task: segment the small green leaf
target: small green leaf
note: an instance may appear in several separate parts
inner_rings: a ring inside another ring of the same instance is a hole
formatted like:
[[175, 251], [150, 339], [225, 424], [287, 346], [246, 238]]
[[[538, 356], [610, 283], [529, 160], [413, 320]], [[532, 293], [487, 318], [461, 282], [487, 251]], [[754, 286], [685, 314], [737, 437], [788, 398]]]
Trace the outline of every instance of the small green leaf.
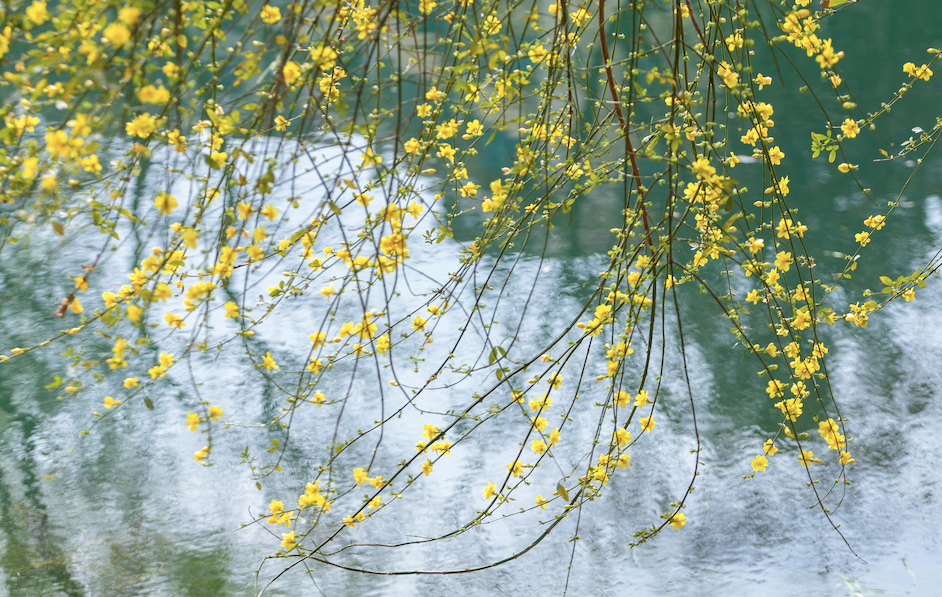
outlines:
[[569, 497], [568, 491], [561, 481], [557, 483], [557, 492], [564, 500], [568, 502], [570, 498]]
[[150, 398], [146, 396], [144, 398], [144, 403], [146, 407], [149, 410], [154, 410], [154, 404], [151, 398]]

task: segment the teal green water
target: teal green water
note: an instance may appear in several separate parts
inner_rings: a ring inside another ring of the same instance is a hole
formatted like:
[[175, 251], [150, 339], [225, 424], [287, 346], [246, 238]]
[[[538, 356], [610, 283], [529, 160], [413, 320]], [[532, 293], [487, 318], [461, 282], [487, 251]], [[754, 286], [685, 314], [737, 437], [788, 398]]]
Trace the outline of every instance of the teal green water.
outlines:
[[[668, 362], [664, 382], [668, 398], [658, 426], [658, 441], [639, 444], [630, 476], [614, 478], [606, 495], [583, 511], [569, 585], [573, 595], [754, 595], [937, 594], [942, 583], [937, 430], [942, 420], [942, 330], [938, 316], [942, 296], [933, 279], [914, 304], [896, 305], [875, 317], [866, 333], [840, 325], [828, 331], [831, 383], [855, 438], [851, 486], [836, 518], [858, 559], [816, 511], [797, 466], [745, 481], [750, 456], [778, 422], [757, 382], [754, 365], [734, 349], [725, 324], [695, 295], [681, 303], [689, 368], [703, 444], [701, 479], [686, 511], [689, 523], [682, 533], [664, 533], [649, 544], [630, 551], [631, 533], [652, 521], [683, 489], [691, 471], [689, 416], [678, 362]], [[64, 403], [43, 387], [62, 372], [63, 360], [52, 351], [32, 353], [0, 369], [0, 584], [7, 595], [251, 595], [281, 569], [284, 562], [261, 560], [278, 548], [279, 539], [258, 526], [241, 528], [272, 499], [310, 476], [323, 452], [325, 428], [313, 420], [282, 463], [295, 477], [272, 481], [260, 492], [234, 457], [244, 444], [265, 445], [269, 432], [257, 429], [217, 434], [218, 465], [207, 469], [193, 465], [192, 452], [201, 447], [181, 423], [191, 403], [186, 378], [171, 378], [154, 411], [131, 410], [109, 421], [79, 445], [78, 437], [99, 397]], [[798, 80], [781, 61], [786, 91], [772, 62], [759, 55], [757, 69], [777, 79], [763, 99], [774, 104], [778, 140], [786, 154], [792, 205], [799, 208], [821, 279], [840, 270], [845, 262], [832, 252], [851, 252], [865, 216], [877, 212], [834, 167], [810, 157], [810, 132], [824, 130], [824, 119], [810, 94], [797, 95]], [[272, 595], [435, 595], [447, 593], [529, 595], [560, 594], [565, 581], [576, 520], [571, 520], [522, 559], [471, 576], [370, 577], [313, 566], [309, 575], [296, 569], [267, 591]], [[861, 107], [873, 111], [903, 80], [902, 63], [926, 61], [925, 47], [942, 45], [942, 5], [922, 0], [899, 3], [861, 3], [850, 16], [825, 23], [825, 34], [847, 53], [843, 73]], [[559, 225], [549, 233], [547, 260], [526, 253], [505, 296], [521, 295], [540, 272], [531, 308], [542, 323], [522, 333], [521, 344], [544, 342], [586, 297], [582, 283], [601, 268], [612, 241], [606, 233], [621, 209], [618, 198], [601, 191], [576, 203], [572, 225]], [[0, 263], [0, 348], [31, 345], [63, 326], [50, 315], [75, 270], [96, 247], [75, 242], [59, 249], [52, 240], [35, 239]], [[856, 303], [863, 288], [879, 288], [878, 276], [910, 274], [942, 245], [942, 153], [923, 162], [889, 226], [871, 244], [852, 280], [838, 297]], [[431, 478], [426, 502], [403, 501], [397, 514], [378, 519], [363, 538], [376, 543], [398, 537], [405, 521], [416, 536], [454, 527], [464, 495], [481, 491], [462, 482], [486, 464], [499, 466], [513, 457], [487, 452], [505, 429], [487, 429], [475, 437], [482, 460], [457, 456]], [[388, 551], [352, 550], [345, 563], [384, 569], [441, 569], [494, 560], [526, 545], [540, 529], [531, 521], [483, 527], [451, 543]], [[237, 369], [233, 361], [193, 359], [205, 397], [246, 421], [269, 419], [281, 400], [261, 380]], [[914, 170], [916, 163], [871, 163], [885, 143], [868, 133], [849, 145], [849, 157], [881, 205], [894, 199]], [[915, 89], [879, 126], [879, 135], [898, 144], [917, 126], [930, 129], [940, 111], [941, 76]], [[317, 318], [317, 312], [289, 312], [271, 324], [285, 331], [258, 338], [260, 350], [291, 346], [298, 317]], [[416, 254], [417, 266], [434, 279], [444, 277], [456, 263], [438, 253]], [[124, 268], [144, 246], [130, 243], [113, 258]], [[750, 189], [762, 184], [748, 163], [735, 170]], [[494, 177], [484, 164], [472, 175], [483, 185]], [[574, 434], [591, 437], [592, 421], [576, 423]], [[475, 235], [470, 223], [456, 232], [465, 240]], [[156, 174], [144, 171], [139, 186], [142, 192]], [[369, 415], [369, 405], [352, 403], [353, 412]], [[65, 469], [49, 482], [42, 477], [63, 464]], [[109, 348], [87, 342], [86, 349], [104, 354]], [[435, 338], [444, 351], [450, 336], [445, 332]], [[460, 400], [459, 391], [440, 400]]]

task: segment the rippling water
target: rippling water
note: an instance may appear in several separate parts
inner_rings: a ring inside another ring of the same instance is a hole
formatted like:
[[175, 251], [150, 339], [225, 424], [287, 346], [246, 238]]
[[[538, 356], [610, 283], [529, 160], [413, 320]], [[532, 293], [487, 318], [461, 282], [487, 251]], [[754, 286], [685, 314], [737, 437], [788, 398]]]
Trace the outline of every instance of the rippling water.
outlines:
[[[468, 576], [366, 576], [320, 566], [297, 566], [265, 594], [398, 595], [462, 593], [521, 595], [561, 594], [566, 582], [572, 595], [795, 595], [938, 594], [941, 587], [938, 430], [942, 424], [942, 335], [939, 323], [942, 293], [933, 279], [912, 304], [895, 304], [872, 318], [866, 331], [839, 325], [825, 330], [831, 384], [848, 424], [856, 464], [849, 468], [850, 485], [834, 517], [849, 546], [818, 511], [791, 448], [783, 448], [767, 471], [748, 480], [749, 460], [777, 425], [754, 369], [701, 297], [681, 295], [687, 365], [702, 445], [700, 471], [682, 532], [668, 529], [644, 545], [630, 550], [631, 534], [649, 525], [682, 494], [692, 474], [696, 444], [675, 331], [668, 330], [657, 429], [635, 445], [631, 469], [612, 478], [605, 493], [518, 560]], [[258, 490], [235, 456], [245, 444], [259, 447], [275, 436], [265, 427], [216, 432], [216, 467], [195, 467], [191, 454], [204, 443], [181, 424], [194, 403], [188, 375], [181, 367], [154, 399], [156, 410], [124, 409], [79, 443], [93, 407], [87, 400], [61, 401], [46, 386], [62, 370], [62, 359], [50, 351], [29, 354], [0, 369], [0, 580], [8, 595], [251, 595], [286, 566], [285, 560], [263, 561], [281, 542], [261, 525], [246, 526], [272, 499], [296, 492], [324, 460], [335, 419], [301, 411], [294, 424], [283, 473]], [[536, 286], [516, 349], [521, 359], [570, 322], [588, 296], [582, 283], [603, 267], [610, 242], [597, 230], [618, 211], [602, 191], [576, 205], [574, 223], [550, 232], [548, 259], [524, 253], [499, 301], [492, 337], [514, 336], [524, 297]], [[505, 438], [526, 421], [510, 419], [480, 429], [435, 468], [414, 499], [404, 499], [349, 534], [348, 542], [383, 543], [447, 532], [467, 521], [482, 504], [479, 479], [517, 457]], [[782, 139], [795, 194], [823, 277], [843, 264], [823, 252], [851, 250], [853, 235], [872, 208], [807, 153], [809, 102], [773, 89], [777, 126], [798, 132]], [[74, 242], [56, 251], [56, 239], [36, 237], [0, 266], [0, 348], [31, 345], [64, 325], [48, 315], [72, 282], [67, 278], [97, 247]], [[871, 244], [853, 281], [835, 297], [838, 303], [856, 302], [865, 287], [878, 288], [877, 276], [909, 274], [942, 246], [942, 159], [932, 157], [906, 191], [904, 207]], [[377, 570], [437, 570], [486, 564], [518, 552], [536, 540], [552, 509], [496, 518], [454, 539], [397, 549], [350, 547], [336, 561]], [[828, 33], [847, 51], [870, 60], [844, 78], [870, 77], [878, 89], [891, 89], [907, 56], [939, 43], [942, 8], [924, 1], [907, 8], [925, 19], [898, 19], [889, 5], [858, 6], [859, 17], [837, 21]], [[202, 396], [239, 421], [268, 421], [284, 400], [231, 354], [215, 360], [199, 355], [191, 360]], [[284, 307], [253, 341], [253, 350], [285, 351], [303, 345], [322, 314], [308, 302]], [[413, 269], [397, 282], [404, 293], [426, 293], [457, 269], [456, 247], [448, 240], [433, 251], [414, 249]], [[390, 380], [386, 371], [365, 371], [350, 386], [329, 388], [348, 399], [344, 433], [383, 414], [373, 388]], [[388, 465], [410, 451], [428, 418], [408, 407], [387, 427], [377, 458]], [[868, 164], [875, 146], [860, 142], [861, 175], [882, 201], [892, 200], [915, 164]], [[898, 139], [910, 126], [932, 124], [937, 108], [938, 80], [908, 98], [907, 111], [889, 122], [885, 135]], [[581, 394], [563, 442], [588, 443], [596, 432], [598, 389], [589, 384]], [[578, 464], [561, 448], [557, 460], [539, 468], [517, 498], [528, 505]], [[416, 407], [439, 412], [469, 403], [469, 396], [486, 388], [468, 382], [421, 396]], [[440, 360], [459, 335], [453, 321], [445, 320], [428, 350], [428, 361]], [[147, 245], [128, 240], [111, 258], [111, 267], [126, 268]], [[398, 379], [404, 387], [425, 379], [400, 362]], [[369, 457], [373, 443], [348, 450], [351, 467]], [[390, 389], [383, 408], [402, 403], [402, 394]], [[864, 88], [857, 101], [885, 99]], [[470, 355], [483, 340], [466, 338]], [[838, 473], [825, 467], [821, 485]], [[742, 164], [743, 181], [755, 176]], [[42, 477], [65, 465], [51, 481]], [[340, 363], [337, 378], [351, 370]], [[279, 277], [276, 270], [258, 288]]]

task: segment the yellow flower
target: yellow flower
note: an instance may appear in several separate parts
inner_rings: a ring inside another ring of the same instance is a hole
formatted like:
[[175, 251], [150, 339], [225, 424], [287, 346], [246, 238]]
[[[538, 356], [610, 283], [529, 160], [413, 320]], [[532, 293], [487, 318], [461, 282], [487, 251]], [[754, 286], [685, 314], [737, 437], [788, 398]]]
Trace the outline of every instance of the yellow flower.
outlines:
[[656, 424], [653, 420], [653, 414], [652, 416], [640, 418], [640, 424], [643, 431], [652, 432]]
[[287, 61], [282, 68], [282, 73], [285, 81], [288, 85], [292, 85], [300, 76], [300, 66], [296, 63], [292, 61]]
[[768, 465], [768, 461], [765, 455], [758, 455], [752, 460], [751, 465], [754, 471], [764, 471]]
[[209, 415], [212, 420], [216, 421], [218, 417], [224, 417], [224, 415], [221, 406], [209, 406]]
[[547, 52], [540, 42], [530, 45], [528, 52], [528, 58], [535, 64], [539, 64], [545, 59]]
[[165, 321], [167, 322], [169, 327], [176, 327], [177, 329], [181, 329], [186, 325], [184, 321], [178, 316], [172, 313], [167, 313], [164, 317]]
[[514, 462], [507, 465], [508, 470], [515, 478], [523, 474], [523, 464], [519, 460], [515, 460]]
[[228, 158], [228, 154], [226, 152], [222, 152], [212, 151], [209, 157], [210, 161], [214, 163], [217, 169], [222, 168], [225, 164]]
[[129, 30], [123, 23], [115, 22], [107, 26], [103, 32], [104, 38], [108, 40], [115, 48], [120, 48], [127, 44], [130, 40], [131, 35]]
[[137, 376], [132, 378], [126, 378], [123, 383], [124, 387], [129, 389], [135, 387], [139, 385]]
[[240, 311], [238, 305], [233, 301], [228, 301], [224, 306], [226, 312], [225, 314], [225, 318], [233, 318], [240, 317]]
[[148, 85], [136, 91], [138, 98], [142, 103], [146, 103], [162, 105], [170, 101], [170, 92], [162, 85], [158, 88], [152, 85]]
[[686, 519], [685, 514], [681, 513], [674, 513], [669, 519], [669, 524], [675, 529], [679, 529], [686, 524]]
[[498, 34], [502, 26], [502, 23], [495, 13], [491, 13], [485, 20], [484, 25], [485, 32], [489, 35], [493, 35]]
[[631, 440], [632, 433], [623, 428], [619, 428], [614, 432], [613, 437], [613, 441], [617, 443], [620, 447], [628, 444]]
[[814, 453], [811, 451], [801, 450], [798, 458], [801, 463], [806, 466], [812, 463], [821, 463], [821, 459], [814, 458]]
[[480, 120], [475, 119], [467, 124], [467, 129], [466, 134], [461, 137], [466, 140], [483, 134], [483, 127], [479, 121]]
[[37, 25], [41, 25], [49, 19], [49, 15], [46, 8], [46, 1], [34, 1], [25, 11], [28, 19]]
[[846, 138], [855, 138], [859, 132], [859, 127], [856, 121], [852, 119], [848, 118], [844, 120], [841, 126], [841, 130]]
[[126, 133], [130, 136], [136, 136], [144, 138], [148, 138], [156, 129], [156, 118], [152, 117], [148, 112], [143, 114], [139, 115], [133, 120], [126, 124]]
[[280, 368], [279, 367], [276, 362], [272, 357], [270, 352], [266, 352], [266, 355], [262, 359], [262, 365], [269, 371], [275, 370]]
[[155, 206], [163, 215], [170, 215], [173, 210], [178, 204], [175, 198], [164, 192], [160, 192], [154, 200]]
[[338, 55], [336, 51], [327, 45], [321, 44], [310, 49], [309, 54], [310, 59], [317, 69], [324, 71], [330, 70], [334, 68]]
[[368, 147], [365, 153], [361, 154], [364, 166], [375, 164], [378, 164], [382, 162], [382, 157], [374, 154], [372, 147]]
[[739, 76], [727, 62], [722, 61], [717, 69], [717, 74], [722, 78], [724, 83], [728, 88], [733, 89], [739, 85]]
[[67, 135], [64, 131], [60, 130], [58, 131], [50, 132], [46, 133], [46, 148], [50, 153], [58, 155], [67, 156], [71, 155], [73, 151]]
[[114, 400], [111, 396], [106, 396], [104, 399], [104, 406], [107, 408], [111, 408], [115, 406], [118, 406], [122, 404], [122, 402]]
[[278, 213], [278, 209], [271, 204], [267, 204], [264, 208], [260, 210], [261, 215], [264, 215], [269, 221], [273, 221], [275, 217], [277, 217]]
[[79, 159], [80, 164], [86, 172], [100, 172], [103, 168], [101, 164], [97, 155], [93, 154]]
[[200, 422], [200, 418], [198, 413], [188, 413], [187, 416], [187, 424], [191, 432], [196, 431]]
[[476, 193], [478, 188], [480, 188], [480, 185], [476, 185], [470, 181], [469, 181], [459, 189], [459, 191], [462, 197], [474, 196]]
[[118, 15], [118, 20], [127, 25], [132, 26], [138, 22], [141, 13], [141, 9], [134, 7], [127, 7], [119, 10]]
[[280, 20], [282, 16], [279, 8], [267, 5], [262, 8], [260, 15], [262, 21], [268, 24], [272, 24], [276, 23]]
[[290, 122], [282, 116], [278, 115], [275, 119], [275, 127], [276, 131], [285, 131], [290, 124]]
[[771, 438], [764, 443], [763, 448], [764, 452], [766, 452], [768, 456], [773, 456], [777, 452], [778, 448], [774, 446], [774, 442]]
[[282, 534], [283, 539], [281, 543], [284, 550], [289, 551], [295, 548], [297, 544], [295, 540], [295, 533], [296, 532], [292, 531], [286, 534]]
[[141, 318], [142, 310], [141, 308], [135, 305], [128, 305], [127, 310], [127, 315], [130, 320], [137, 322], [139, 322]]

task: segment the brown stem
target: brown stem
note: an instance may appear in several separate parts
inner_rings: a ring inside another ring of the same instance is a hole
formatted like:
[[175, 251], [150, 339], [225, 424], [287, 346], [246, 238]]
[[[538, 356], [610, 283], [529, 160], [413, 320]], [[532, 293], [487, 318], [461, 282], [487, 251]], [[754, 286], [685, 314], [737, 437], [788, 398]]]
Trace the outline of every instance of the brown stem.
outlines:
[[605, 0], [599, 0], [599, 35], [601, 43], [601, 51], [609, 90], [612, 97], [615, 112], [625, 139], [626, 149], [630, 162], [633, 178], [635, 179], [638, 191], [638, 203], [646, 236], [646, 240], [653, 255], [654, 247], [644, 200], [644, 192], [641, 180], [640, 171], [638, 167], [634, 149], [630, 139], [628, 123], [622, 110], [610, 62], [604, 23], [605, 19], [604, 14]]
[[696, 31], [702, 42], [705, 50], [707, 47], [707, 43], [694, 15], [693, 9], [691, 5], [690, 0], [686, 0], [686, 3], [690, 17], [692, 23]]

